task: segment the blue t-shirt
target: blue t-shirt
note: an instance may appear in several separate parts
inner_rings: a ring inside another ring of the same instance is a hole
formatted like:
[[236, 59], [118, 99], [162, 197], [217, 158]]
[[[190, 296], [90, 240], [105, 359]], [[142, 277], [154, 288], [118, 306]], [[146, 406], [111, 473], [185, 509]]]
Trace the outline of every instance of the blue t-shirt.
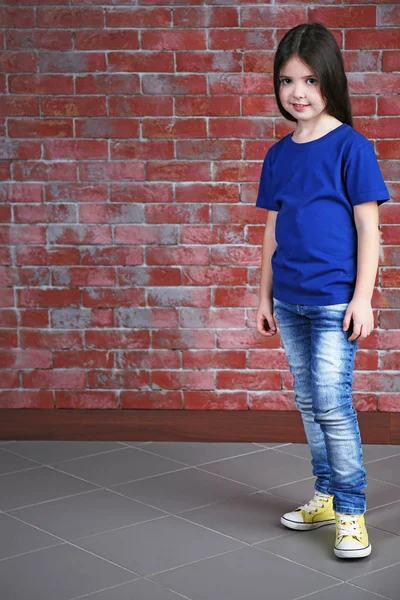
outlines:
[[263, 164], [256, 206], [277, 211], [275, 236], [278, 245], [271, 259], [273, 275], [273, 295], [279, 300], [292, 304], [325, 305], [350, 302], [354, 293], [357, 271], [357, 230], [355, 225], [353, 206], [364, 202], [377, 201], [379, 205], [391, 198], [382, 176], [373, 147], [369, 140], [346, 123], [342, 124], [318, 139], [303, 143], [297, 143], [292, 140], [293, 133], [288, 134], [268, 149]]

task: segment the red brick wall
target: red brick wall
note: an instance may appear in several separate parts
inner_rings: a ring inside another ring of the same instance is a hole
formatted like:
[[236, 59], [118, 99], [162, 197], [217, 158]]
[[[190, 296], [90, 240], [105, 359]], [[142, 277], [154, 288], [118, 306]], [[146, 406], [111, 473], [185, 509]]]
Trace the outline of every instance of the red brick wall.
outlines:
[[254, 5], [237, 2], [230, 6], [191, 0], [188, 7], [150, 0], [135, 8], [129, 0], [4, 0], [0, 8], [0, 136], [0, 285], [1, 351], [0, 408], [71, 408], [294, 409], [292, 380], [278, 335], [268, 340], [257, 333], [254, 320], [258, 297], [260, 249], [266, 213], [254, 206], [262, 160], [269, 146], [294, 127], [280, 116], [274, 99], [271, 73], [274, 50], [285, 31], [301, 22], [319, 20], [332, 29], [343, 51], [357, 130], [373, 141], [393, 201], [380, 208], [382, 246], [380, 267], [373, 299], [376, 329], [360, 346], [356, 361], [354, 397], [357, 410], [400, 410], [400, 298], [399, 73], [400, 7], [397, 2], [325, 1], [320, 7], [299, 1]]

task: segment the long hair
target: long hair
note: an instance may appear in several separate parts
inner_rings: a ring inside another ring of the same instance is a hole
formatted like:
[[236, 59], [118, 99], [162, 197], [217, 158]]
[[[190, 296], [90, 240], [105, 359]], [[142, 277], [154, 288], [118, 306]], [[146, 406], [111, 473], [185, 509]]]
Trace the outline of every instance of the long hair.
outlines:
[[282, 68], [290, 58], [297, 56], [303, 62], [308, 65], [319, 78], [321, 95], [326, 103], [325, 111], [348, 125], [353, 126], [352, 114], [347, 81], [342, 56], [334, 35], [321, 22], [301, 23], [287, 32], [279, 43], [274, 59], [274, 87], [275, 95], [280, 112], [287, 119], [297, 123], [297, 119], [284, 109], [279, 97], [280, 82], [279, 77]]

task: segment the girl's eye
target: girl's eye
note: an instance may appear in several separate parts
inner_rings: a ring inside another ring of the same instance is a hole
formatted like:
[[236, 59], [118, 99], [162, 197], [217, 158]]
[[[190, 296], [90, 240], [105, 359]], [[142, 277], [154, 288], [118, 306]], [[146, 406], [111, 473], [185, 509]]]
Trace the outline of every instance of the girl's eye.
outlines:
[[[307, 81], [311, 81], [313, 83], [317, 83], [317, 79], [312, 77], [311, 77], [307, 79]], [[281, 83], [283, 83], [287, 81], [291, 82], [290, 78], [282, 78], [281, 81]]]

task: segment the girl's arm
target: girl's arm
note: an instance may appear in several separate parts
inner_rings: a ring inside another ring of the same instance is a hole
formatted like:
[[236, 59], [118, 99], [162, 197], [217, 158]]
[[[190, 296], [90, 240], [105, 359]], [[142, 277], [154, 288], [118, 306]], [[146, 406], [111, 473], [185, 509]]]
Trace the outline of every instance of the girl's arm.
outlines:
[[379, 217], [377, 200], [354, 205], [354, 216], [358, 237], [357, 272], [356, 283], [352, 299], [348, 306], [343, 323], [343, 330], [347, 331], [353, 318], [353, 331], [347, 341], [365, 339], [374, 328], [374, 320], [371, 302], [379, 259]]
[[271, 258], [277, 246], [275, 235], [275, 227], [278, 211], [268, 210], [267, 218], [263, 241], [262, 250], [261, 278], [260, 285], [259, 304], [256, 318], [258, 331], [265, 336], [275, 335], [277, 327], [272, 312], [273, 306], [272, 271]]
[[354, 291], [353, 298], [371, 302], [379, 261], [380, 238], [378, 206], [376, 201], [371, 201], [354, 206], [354, 215], [358, 238], [358, 257], [356, 286]]

